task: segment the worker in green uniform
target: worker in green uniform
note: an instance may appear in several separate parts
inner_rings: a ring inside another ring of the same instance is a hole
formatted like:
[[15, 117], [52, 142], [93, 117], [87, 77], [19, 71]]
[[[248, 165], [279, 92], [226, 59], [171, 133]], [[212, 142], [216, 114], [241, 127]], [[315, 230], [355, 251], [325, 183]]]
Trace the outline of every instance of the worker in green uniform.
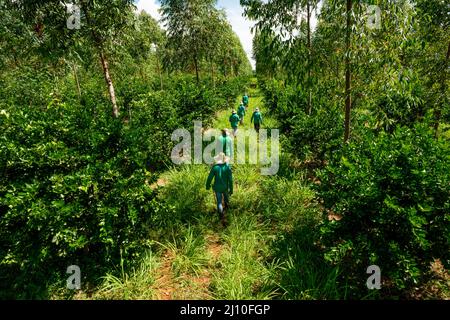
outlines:
[[258, 134], [263, 120], [262, 117], [262, 116], [258, 108], [257, 107], [252, 115], [251, 119], [251, 123], [254, 123], [254, 127]]
[[229, 121], [233, 130], [233, 136], [236, 136], [238, 125], [240, 121], [240, 119], [235, 110], [234, 111], [233, 109], [232, 114], [229, 119]]
[[229, 159], [222, 151], [219, 155], [214, 158], [215, 162], [214, 166], [211, 169], [206, 182], [206, 189], [210, 191], [212, 180], [214, 179], [213, 189], [216, 198], [217, 210], [219, 214], [219, 217], [224, 227], [227, 223], [225, 215], [225, 210], [227, 210], [229, 206], [229, 198], [233, 193], [233, 180], [231, 167], [229, 165]]
[[227, 156], [230, 157], [232, 157], [232, 151], [233, 143], [229, 135], [228, 129], [222, 129], [222, 133], [220, 137], [218, 139], [218, 143], [220, 144], [219, 149], [222, 152]]
[[242, 100], [245, 107], [247, 108], [249, 104], [249, 98], [247, 94], [248, 93], [245, 93]]
[[246, 109], [243, 102], [241, 102], [240, 107], [239, 105], [237, 113], [240, 119], [240, 124], [243, 125], [243, 122], [245, 114]]

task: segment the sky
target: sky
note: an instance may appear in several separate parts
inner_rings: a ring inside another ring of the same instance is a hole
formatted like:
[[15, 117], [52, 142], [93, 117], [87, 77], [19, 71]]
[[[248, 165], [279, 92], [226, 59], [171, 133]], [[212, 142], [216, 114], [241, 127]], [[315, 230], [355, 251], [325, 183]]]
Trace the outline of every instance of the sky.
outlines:
[[[239, 0], [218, 0], [218, 7], [224, 9], [227, 15], [227, 18], [232, 27], [234, 31], [239, 37], [246, 53], [251, 63], [253, 68], [255, 68], [255, 62], [252, 56], [252, 42], [253, 36], [251, 32], [251, 29], [254, 24], [255, 23], [248, 20], [242, 16], [243, 12], [243, 8], [239, 5]], [[159, 5], [157, 0], [139, 0], [136, 4], [139, 11], [144, 10], [153, 17], [158, 20], [161, 18], [160, 14], [158, 12]]]

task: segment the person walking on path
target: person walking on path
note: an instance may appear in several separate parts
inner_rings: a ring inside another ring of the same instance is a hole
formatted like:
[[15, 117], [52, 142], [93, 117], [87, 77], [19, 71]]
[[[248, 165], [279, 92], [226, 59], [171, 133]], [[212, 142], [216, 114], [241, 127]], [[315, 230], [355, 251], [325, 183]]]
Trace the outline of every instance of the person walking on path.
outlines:
[[254, 127], [257, 133], [259, 134], [260, 127], [263, 121], [262, 116], [259, 110], [257, 107], [252, 115], [251, 120], [251, 124], [252, 122], [254, 123]]
[[226, 156], [231, 157], [232, 157], [232, 154], [233, 142], [230, 137], [229, 134], [228, 129], [222, 129], [222, 134], [218, 139], [219, 145], [220, 143], [219, 150], [221, 150]]
[[233, 181], [232, 172], [231, 168], [228, 163], [230, 159], [222, 152], [214, 158], [215, 162], [214, 166], [211, 169], [206, 182], [206, 189], [210, 190], [212, 181], [214, 178], [214, 183], [212, 187], [215, 195], [217, 207], [217, 211], [220, 219], [224, 227], [227, 223], [225, 215], [225, 211], [228, 210], [229, 204], [229, 198], [233, 193]]
[[244, 107], [246, 107], [247, 108], [249, 104], [249, 98], [247, 93], [245, 93], [243, 97], [242, 101], [244, 105]]
[[235, 110], [234, 111], [233, 109], [232, 114], [229, 119], [230, 124], [233, 129], [233, 136], [236, 136], [238, 125], [238, 124], [240, 121], [240, 119]]
[[243, 125], [244, 118], [246, 109], [243, 102], [242, 101], [238, 109], [237, 113], [240, 119], [240, 124]]

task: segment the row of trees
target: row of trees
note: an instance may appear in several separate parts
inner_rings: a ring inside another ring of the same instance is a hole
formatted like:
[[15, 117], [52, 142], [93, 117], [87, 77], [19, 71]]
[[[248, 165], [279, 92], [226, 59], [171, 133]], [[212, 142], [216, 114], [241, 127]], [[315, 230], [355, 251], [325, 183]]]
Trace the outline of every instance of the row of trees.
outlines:
[[[113, 117], [118, 117], [120, 104], [117, 89], [117, 82], [137, 74], [144, 79], [149, 70], [158, 76], [161, 90], [163, 88], [163, 75], [179, 71], [186, 72], [195, 72], [198, 86], [200, 82], [200, 70], [207, 70], [214, 86], [217, 76], [232, 77], [251, 73], [251, 66], [238, 38], [227, 21], [224, 12], [216, 8], [216, 1], [204, 0], [176, 1], [162, 1], [162, 20], [167, 30], [163, 30], [153, 18], [144, 12], [137, 13], [132, 0], [97, 1], [75, 0], [70, 7], [58, 0], [32, 1], [17, 1], [1, 0], [2, 23], [0, 49], [12, 55], [3, 55], [1, 59], [2, 69], [13, 69], [25, 64], [47, 66], [50, 62], [53, 72], [62, 75], [70, 68], [76, 84], [77, 94], [81, 97], [83, 88], [81, 71], [95, 71], [97, 65], [92, 61], [97, 61], [104, 79], [112, 107]], [[68, 24], [74, 23], [71, 19], [78, 20], [79, 28], [68, 28]], [[78, 8], [81, 10], [71, 12], [71, 8]]]
[[[450, 115], [448, 87], [448, 68], [450, 50], [448, 3], [440, 0], [389, 1], [319, 0], [242, 0], [246, 15], [256, 21], [256, 35], [253, 46], [258, 77], [267, 105], [280, 122], [281, 128], [287, 136], [285, 150], [289, 150], [299, 158], [314, 178], [312, 186], [323, 203], [323, 220], [317, 231], [317, 240], [326, 262], [337, 265], [341, 272], [339, 284], [348, 288], [351, 297], [412, 297], [427, 290], [427, 282], [436, 280], [436, 274], [430, 271], [430, 264], [440, 262], [448, 269], [450, 265], [450, 219], [449, 140]], [[374, 264], [381, 267], [383, 280], [381, 291], [369, 291], [360, 277], [367, 267]], [[312, 29], [312, 14], [317, 8], [317, 27]], [[381, 14], [379, 18], [369, 5], [377, 5]]]
[[[248, 17], [257, 21], [255, 26], [254, 53], [257, 63], [258, 74], [285, 80], [287, 84], [300, 86], [306, 90], [308, 98], [307, 111], [310, 115], [313, 108], [313, 96], [327, 94], [330, 98], [343, 100], [345, 119], [344, 141], [349, 140], [351, 110], [367, 103], [387, 90], [398, 90], [404, 79], [422, 81], [430, 92], [423, 96], [425, 109], [433, 109], [435, 117], [435, 129], [437, 134], [443, 107], [448, 106], [448, 95], [446, 91], [448, 75], [448, 66], [450, 51], [448, 6], [444, 1], [358, 1], [276, 0], [265, 2], [257, 0], [244, 0], [240, 3], [246, 8], [245, 13]], [[381, 108], [372, 111], [377, 113], [381, 126], [389, 127], [393, 120], [386, 109]], [[312, 32], [312, 16], [320, 7], [320, 13], [316, 30]], [[375, 17], [375, 12], [368, 10], [370, 5], [378, 5], [381, 9], [381, 17]], [[368, 21], [374, 19], [381, 19], [380, 28], [373, 28]], [[424, 110], [409, 110], [417, 117], [423, 116]]]
[[225, 76], [251, 72], [251, 67], [237, 35], [232, 30], [226, 19], [225, 12], [216, 8], [216, 0], [193, 0], [189, 1], [173, 0], [161, 0], [162, 20], [168, 30], [165, 61], [166, 68], [173, 69], [180, 68], [186, 70], [194, 69], [197, 81], [199, 83], [201, 64], [203, 64], [205, 69], [209, 69], [210, 75], [214, 83], [215, 72], [219, 71]]

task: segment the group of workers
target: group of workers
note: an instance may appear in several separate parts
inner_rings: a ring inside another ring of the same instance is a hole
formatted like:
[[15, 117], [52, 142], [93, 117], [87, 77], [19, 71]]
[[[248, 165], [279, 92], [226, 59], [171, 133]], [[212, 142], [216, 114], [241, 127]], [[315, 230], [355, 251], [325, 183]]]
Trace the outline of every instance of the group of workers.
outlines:
[[[233, 130], [233, 136], [236, 136], [239, 124], [242, 125], [244, 124], [244, 119], [246, 111], [249, 106], [249, 98], [247, 92], [243, 97], [237, 111], [232, 109], [232, 113], [229, 119], [230, 124]], [[262, 123], [262, 116], [260, 112], [259, 108], [256, 108], [252, 115], [251, 120], [257, 133], [259, 133], [259, 130]]]
[[[222, 146], [221, 151], [214, 159], [215, 163], [211, 169], [206, 182], [206, 189], [210, 190], [213, 179], [214, 179], [214, 183], [212, 187], [215, 195], [217, 210], [219, 214], [219, 218], [225, 227], [227, 224], [225, 213], [229, 206], [229, 198], [233, 193], [233, 181], [232, 170], [230, 164], [230, 159], [233, 141], [231, 139], [228, 133], [228, 129], [223, 129], [222, 134], [219, 138], [219, 142]], [[249, 96], [245, 93], [239, 106], [237, 111], [233, 110], [231, 115], [229, 121], [233, 130], [233, 136], [236, 136], [239, 124], [243, 126], [245, 113], [249, 106]], [[252, 114], [251, 121], [254, 125], [254, 128], [258, 134], [262, 123], [262, 116], [258, 107], [256, 108]]]

